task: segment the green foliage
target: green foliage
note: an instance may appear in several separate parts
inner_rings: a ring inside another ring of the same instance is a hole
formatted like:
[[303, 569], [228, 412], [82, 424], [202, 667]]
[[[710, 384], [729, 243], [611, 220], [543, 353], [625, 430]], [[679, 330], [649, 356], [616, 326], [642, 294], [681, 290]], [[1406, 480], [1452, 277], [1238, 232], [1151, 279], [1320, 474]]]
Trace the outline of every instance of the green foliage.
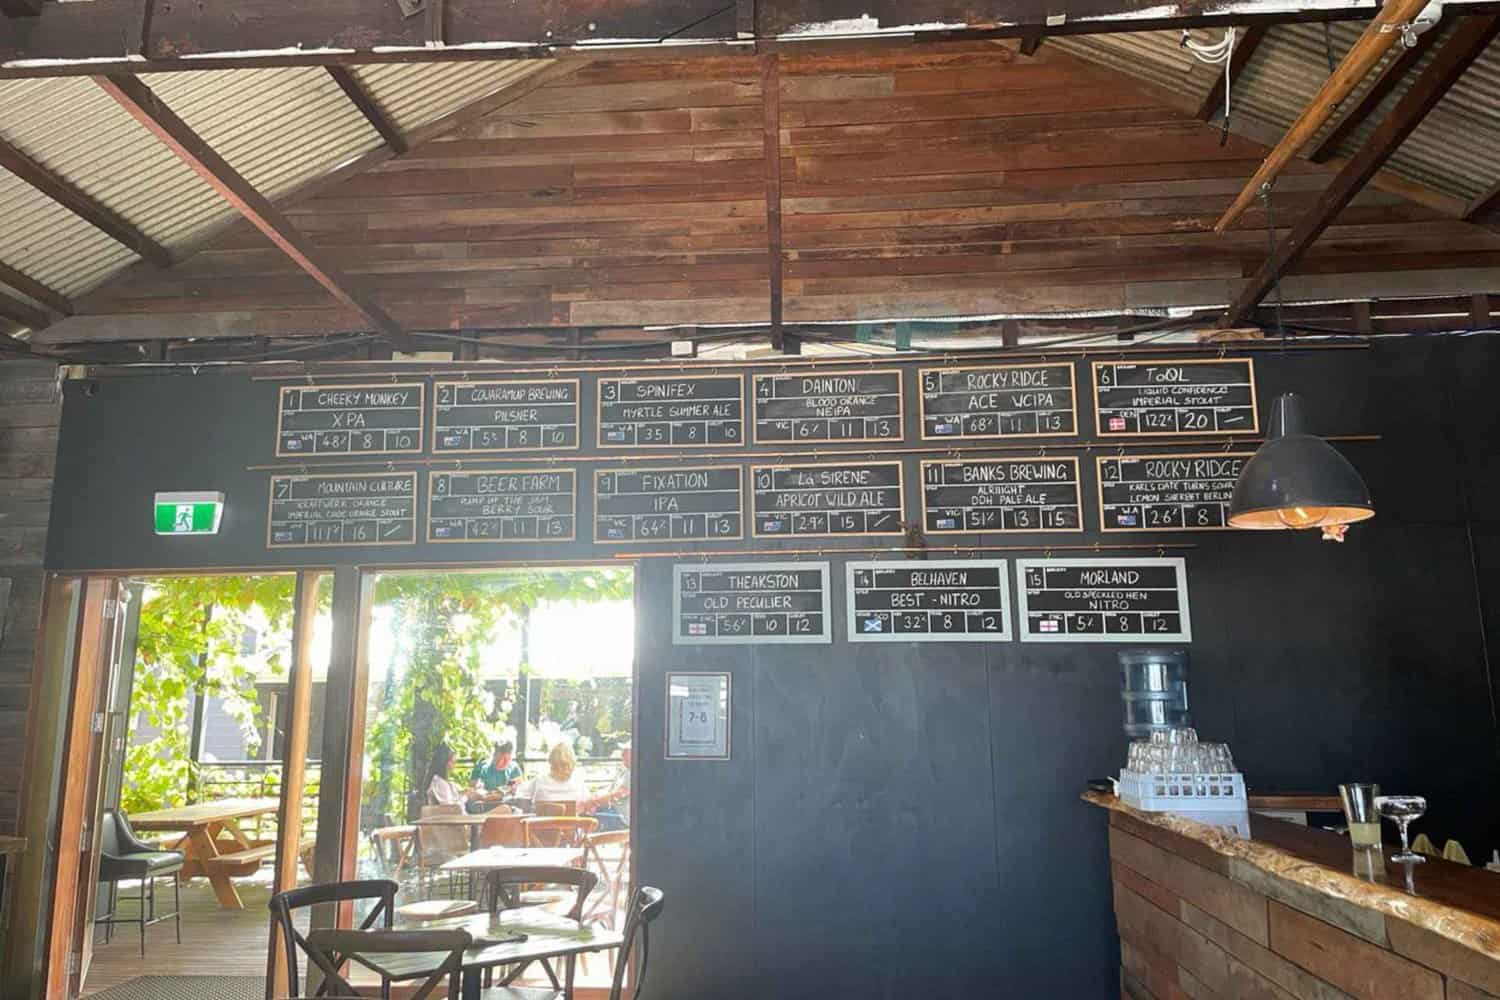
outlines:
[[368, 823], [382, 823], [409, 816], [422, 801], [433, 751], [444, 741], [458, 754], [453, 776], [462, 783], [472, 762], [483, 757], [511, 719], [497, 708], [493, 694], [482, 681], [481, 654], [502, 622], [522, 623], [543, 602], [591, 603], [626, 599], [632, 594], [633, 578], [629, 570], [528, 570], [487, 573], [394, 574], [380, 577], [375, 590], [376, 606], [390, 609], [397, 641], [385, 683], [371, 691], [372, 707], [368, 731], [363, 803]]
[[[258, 607], [274, 633], [289, 632], [295, 583], [291, 575], [182, 577], [153, 580], [145, 590], [139, 624], [131, 703], [131, 723], [142, 722], [158, 731], [153, 739], [127, 747], [121, 805], [128, 813], [184, 804], [196, 775], [194, 763], [189, 759], [192, 702], [196, 694], [222, 699], [225, 710], [238, 721], [250, 745], [258, 745], [261, 713], [255, 693], [256, 665], [240, 654], [240, 642]], [[285, 666], [278, 652], [270, 651], [260, 660], [273, 676], [284, 674]]]

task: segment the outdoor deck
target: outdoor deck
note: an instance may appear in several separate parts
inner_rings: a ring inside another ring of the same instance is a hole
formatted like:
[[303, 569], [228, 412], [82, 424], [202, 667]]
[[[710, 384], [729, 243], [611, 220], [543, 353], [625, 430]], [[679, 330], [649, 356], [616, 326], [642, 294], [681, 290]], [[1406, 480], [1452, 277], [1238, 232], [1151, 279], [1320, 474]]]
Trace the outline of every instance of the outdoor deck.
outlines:
[[[240, 911], [220, 908], [206, 879], [194, 879], [182, 887], [182, 945], [177, 945], [172, 921], [146, 928], [146, 958], [140, 956], [139, 929], [133, 925], [115, 925], [112, 942], [103, 944], [103, 927], [97, 928], [93, 958], [82, 993], [85, 997], [142, 976], [176, 976], [265, 977], [270, 925], [270, 869], [266, 868], [256, 876], [235, 881], [246, 908]], [[610, 969], [604, 956], [590, 956], [578, 966], [576, 982], [581, 986], [608, 986]], [[171, 887], [165, 880], [158, 885], [158, 910], [171, 907]], [[121, 910], [133, 913], [133, 903], [125, 903]], [[546, 985], [539, 973], [534, 985]], [[521, 982], [534, 984], [530, 973]]]

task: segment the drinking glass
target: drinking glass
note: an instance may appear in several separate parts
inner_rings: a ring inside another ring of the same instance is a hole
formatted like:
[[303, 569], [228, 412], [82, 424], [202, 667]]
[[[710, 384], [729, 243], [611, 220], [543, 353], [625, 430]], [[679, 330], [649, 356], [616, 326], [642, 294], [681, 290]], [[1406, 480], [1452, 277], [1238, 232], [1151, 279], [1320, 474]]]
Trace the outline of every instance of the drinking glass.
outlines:
[[1426, 805], [1425, 798], [1420, 796], [1396, 795], [1375, 797], [1375, 805], [1380, 814], [1392, 820], [1398, 825], [1401, 842], [1401, 851], [1391, 856], [1392, 861], [1402, 863], [1423, 863], [1426, 859], [1422, 856], [1410, 850], [1408, 838], [1408, 826], [1411, 821], [1420, 817], [1425, 813]]
[[1378, 847], [1381, 843], [1381, 833], [1376, 803], [1380, 795], [1378, 784], [1362, 783], [1346, 783], [1338, 786], [1341, 801], [1349, 831], [1351, 843], [1356, 847]]

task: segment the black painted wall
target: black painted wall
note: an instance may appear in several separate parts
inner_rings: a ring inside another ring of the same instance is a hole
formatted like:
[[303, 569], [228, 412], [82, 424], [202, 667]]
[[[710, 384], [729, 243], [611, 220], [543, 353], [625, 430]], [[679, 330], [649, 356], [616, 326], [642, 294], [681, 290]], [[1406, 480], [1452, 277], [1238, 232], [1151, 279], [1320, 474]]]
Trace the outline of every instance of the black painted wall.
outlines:
[[[672, 647], [669, 559], [641, 562], [638, 597], [637, 877], [667, 890], [667, 911], [655, 934], [649, 993], [654, 997], [1117, 996], [1117, 963], [1101, 817], [1077, 800], [1084, 779], [1117, 770], [1124, 756], [1113, 645], [847, 644], [837, 613], [832, 646]], [[1204, 738], [1228, 740], [1253, 789], [1329, 791], [1340, 780], [1363, 778], [1430, 797], [1431, 817], [1416, 828], [1462, 839], [1474, 856], [1500, 845], [1494, 693], [1485, 649], [1500, 640], [1500, 400], [1489, 374], [1500, 361], [1500, 340], [1478, 338], [1386, 344], [1373, 349], [1256, 355], [1262, 407], [1286, 388], [1305, 392], [1316, 428], [1327, 434], [1376, 433], [1382, 440], [1345, 447], [1370, 484], [1379, 513], [1340, 545], [1293, 533], [1216, 533], [1134, 537], [1186, 543], [1193, 621], [1191, 695]], [[157, 568], [457, 560], [490, 563], [598, 554], [588, 547], [437, 546], [398, 551], [267, 553], [263, 550], [265, 474], [244, 467], [268, 461], [275, 388], [234, 375], [102, 381], [92, 398], [69, 386], [49, 551], [53, 568]], [[724, 763], [664, 761], [664, 674], [670, 670], [729, 670], [734, 676], [733, 759]], [[222, 488], [231, 496], [224, 534], [214, 541], [153, 538], [147, 514], [152, 490]], [[844, 609], [842, 559], [832, 557], [833, 609]], [[916, 493], [908, 470], [908, 518]]]

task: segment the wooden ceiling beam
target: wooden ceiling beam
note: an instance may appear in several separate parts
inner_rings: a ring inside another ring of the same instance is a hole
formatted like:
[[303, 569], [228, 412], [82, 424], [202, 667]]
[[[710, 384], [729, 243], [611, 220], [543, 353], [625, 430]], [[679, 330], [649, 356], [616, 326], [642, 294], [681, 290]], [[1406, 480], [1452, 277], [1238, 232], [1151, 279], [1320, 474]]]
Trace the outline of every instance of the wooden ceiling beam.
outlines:
[[1315, 162], [1326, 162], [1355, 131], [1380, 105], [1415, 66], [1443, 31], [1445, 26], [1437, 25], [1417, 37], [1417, 44], [1410, 48], [1403, 47], [1399, 55], [1391, 62], [1367, 91], [1355, 107], [1351, 108], [1311, 151], [1308, 158]]
[[1491, 215], [1500, 214], [1500, 180], [1470, 201], [1464, 210], [1463, 217], [1466, 221], [1479, 222], [1485, 222]]
[[16, 290], [65, 316], [74, 314], [74, 306], [70, 299], [43, 283], [18, 270], [0, 262], [0, 282]]
[[1242, 324], [1284, 271], [1299, 259], [1388, 159], [1500, 32], [1500, 15], [1461, 18], [1427, 67], [1357, 153], [1351, 157], [1322, 194], [1314, 208], [1301, 217], [1239, 293], [1219, 324], [1228, 328]]
[[0, 13], [10, 18], [29, 17], [36, 17], [41, 14], [42, 6], [42, 0], [0, 0]]
[[340, 302], [359, 312], [373, 327], [404, 349], [412, 347], [411, 337], [367, 294], [326, 260], [324, 254], [290, 224], [287, 218], [147, 87], [139, 78], [128, 76], [95, 77], [95, 82], [193, 171]]
[[24, 182], [158, 267], [171, 266], [171, 256], [169, 251], [121, 216], [9, 143], [0, 139], [0, 166]]
[[39, 309], [8, 293], [0, 292], [0, 317], [22, 325], [32, 330], [39, 330], [51, 325], [52, 317], [43, 310]]
[[[1237, 40], [1232, 52], [1227, 72], [1231, 88], [1244, 69], [1250, 62], [1269, 29], [1264, 24], [1246, 28]], [[1196, 117], [1207, 122], [1224, 105], [1226, 74], [1216, 72], [1214, 82], [1199, 104]]]
[[354, 74], [353, 70], [347, 67], [330, 65], [324, 68], [348, 98], [396, 155], [405, 154], [409, 148], [407, 141], [394, 122]]
[[1333, 114], [1340, 104], [1380, 61], [1388, 50], [1400, 37], [1399, 26], [1411, 22], [1427, 4], [1428, 0], [1389, 0], [1369, 24], [1300, 115], [1265, 159], [1254, 175], [1216, 224], [1215, 231], [1222, 232], [1235, 223], [1254, 202], [1264, 187], [1272, 182]]

